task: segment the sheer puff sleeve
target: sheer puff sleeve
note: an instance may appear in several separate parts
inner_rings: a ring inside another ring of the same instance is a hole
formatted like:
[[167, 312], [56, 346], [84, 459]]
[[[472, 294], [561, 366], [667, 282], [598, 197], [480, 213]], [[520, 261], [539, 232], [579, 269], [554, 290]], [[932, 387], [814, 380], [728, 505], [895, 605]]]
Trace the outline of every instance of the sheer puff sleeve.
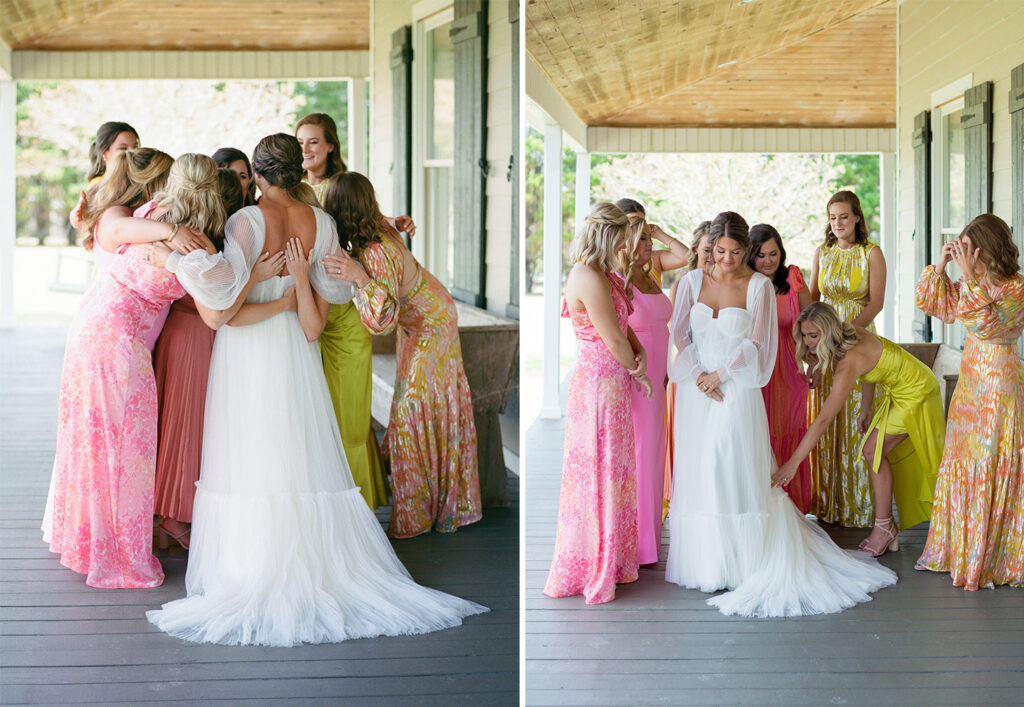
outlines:
[[678, 287], [670, 327], [670, 337], [668, 357], [668, 375], [671, 382], [680, 383], [695, 379], [702, 372], [691, 337], [690, 324], [692, 310], [699, 293], [703, 270], [695, 269], [684, 275]]
[[308, 275], [312, 287], [323, 299], [333, 304], [343, 304], [352, 301], [355, 289], [352, 282], [335, 279], [327, 275], [323, 262], [323, 257], [329, 253], [336, 252], [339, 248], [336, 226], [332, 218], [320, 209], [314, 209], [317, 225], [317, 233]]
[[756, 272], [748, 285], [747, 310], [751, 316], [751, 330], [749, 336], [740, 343], [736, 354], [724, 368], [717, 370], [721, 381], [733, 379], [742, 387], [751, 388], [761, 388], [768, 383], [773, 373], [778, 344], [777, 308], [774, 287], [768, 278]]
[[361, 254], [359, 260], [372, 280], [356, 292], [355, 301], [363, 324], [373, 335], [390, 333], [397, 325], [400, 308], [398, 290], [402, 275], [401, 256], [391, 244], [385, 242], [371, 243]]
[[212, 255], [202, 250], [193, 251], [183, 256], [175, 252], [168, 256], [166, 268], [176, 274], [178, 280], [184, 288], [198, 302], [209, 309], [223, 310], [231, 307], [247, 283], [251, 271], [259, 257], [265, 237], [262, 215], [256, 206], [244, 208], [231, 216], [227, 223], [225, 231], [224, 252]]

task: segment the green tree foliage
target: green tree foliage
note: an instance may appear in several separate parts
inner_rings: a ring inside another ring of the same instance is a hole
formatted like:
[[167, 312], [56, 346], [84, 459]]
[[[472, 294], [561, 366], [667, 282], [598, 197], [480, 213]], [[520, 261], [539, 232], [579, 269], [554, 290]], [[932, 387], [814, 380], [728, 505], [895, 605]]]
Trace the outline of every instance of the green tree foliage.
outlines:
[[299, 81], [294, 83], [294, 95], [305, 100], [301, 110], [301, 115], [297, 115], [296, 120], [309, 113], [324, 113], [331, 116], [335, 120], [338, 130], [338, 134], [344, 153], [347, 149], [348, 121], [348, 85], [346, 81]]
[[[833, 191], [848, 189], [857, 195], [865, 215], [869, 233], [878, 234], [880, 229], [880, 159], [878, 154], [836, 154], [833, 162], [840, 172], [840, 176], [833, 181]], [[877, 235], [871, 236], [877, 239]]]

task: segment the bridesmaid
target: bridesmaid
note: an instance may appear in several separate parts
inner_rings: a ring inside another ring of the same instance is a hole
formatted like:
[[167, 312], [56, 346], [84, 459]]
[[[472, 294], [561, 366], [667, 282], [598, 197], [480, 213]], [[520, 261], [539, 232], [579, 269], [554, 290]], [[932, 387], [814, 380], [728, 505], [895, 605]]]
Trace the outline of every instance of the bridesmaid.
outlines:
[[[771, 379], [762, 390], [766, 408], [772, 449], [779, 465], [788, 459], [805, 433], [808, 385], [795, 356], [796, 344], [793, 327], [799, 314], [810, 302], [810, 294], [806, 288], [799, 268], [795, 265], [786, 266], [786, 252], [777, 230], [769, 224], [757, 224], [750, 229], [751, 248], [747, 263], [750, 268], [765, 275], [772, 281], [776, 294], [779, 333], [778, 338], [778, 350]], [[810, 512], [813, 499], [812, 478], [807, 460], [801, 462], [798, 474], [785, 489], [793, 502], [802, 513]]]
[[631, 390], [637, 384], [649, 395], [652, 387], [646, 375], [646, 356], [637, 338], [627, 325], [631, 304], [611, 271], [617, 253], [625, 247], [630, 232], [629, 220], [619, 208], [605, 201], [594, 205], [573, 242], [571, 256], [574, 263], [566, 281], [562, 315], [571, 319], [578, 345], [578, 358], [570, 377], [558, 522], [553, 559], [544, 591], [550, 598], [583, 594], [587, 605], [613, 601], [617, 584], [638, 580], [638, 530]]
[[[214, 341], [216, 322], [207, 322], [193, 298], [186, 294], [173, 303], [155, 348], [153, 364], [158, 397], [158, 442], [155, 478], [155, 513], [163, 518], [159, 525], [161, 548], [171, 539], [187, 550], [196, 484], [199, 478], [207, 381]], [[214, 206], [196, 200], [200, 193], [209, 200], [220, 198], [225, 219], [242, 207], [245, 195], [241, 181], [234, 171], [220, 167], [217, 171], [217, 192], [208, 189], [202, 192], [183, 191], [175, 197], [176, 208], [188, 212], [215, 213]], [[284, 254], [278, 253], [270, 260], [257, 264], [250, 279], [253, 285], [277, 273], [284, 264]], [[223, 223], [210, 223], [207, 232], [218, 252], [224, 251]], [[145, 217], [161, 204], [158, 199], [142, 207], [138, 215]], [[212, 165], [206, 164], [204, 175], [208, 183], [213, 174]]]
[[[668, 250], [660, 250], [652, 251], [649, 270], [650, 275], [660, 288], [662, 284], [662, 276], [664, 272], [681, 268], [687, 265], [691, 253], [689, 248], [680, 241], [664, 232], [660, 227], [654, 224], [647, 224], [652, 242], [656, 240], [666, 246]], [[627, 198], [622, 198], [615, 203], [629, 218], [636, 217], [646, 220], [646, 211], [642, 204], [635, 200]]]
[[[886, 278], [886, 263], [880, 247], [869, 242], [867, 226], [857, 195], [849, 191], [839, 191], [830, 198], [827, 205], [828, 224], [825, 229], [825, 242], [815, 250], [809, 289], [812, 301], [824, 301], [833, 307], [842, 320], [874, 332], [873, 320], [883, 307]], [[860, 384], [855, 379], [850, 397], [823, 435], [820, 446], [810, 455], [810, 467], [816, 495], [812, 512], [825, 522], [854, 527], [865, 527], [871, 525], [873, 514], [868, 469], [852, 443], [857, 434], [856, 419], [862, 396]], [[818, 380], [814, 378], [808, 398], [808, 420], [816, 418], [831, 389], [830, 373], [826, 373]]]
[[[102, 124], [89, 148], [90, 167], [87, 174], [87, 190], [102, 180], [106, 173], [110, 160], [120, 153], [130, 149], [136, 149], [139, 145], [139, 137], [137, 131], [127, 123], [118, 121], [110, 121]], [[87, 203], [86, 191], [83, 191], [76, 206], [69, 215], [69, 220], [73, 228], [82, 230], [82, 220]]]
[[[950, 405], [947, 438], [935, 493], [935, 505], [925, 548], [916, 568], [950, 573], [953, 584], [971, 590], [1003, 584], [1024, 587], [1024, 371], [1016, 341], [1024, 329], [1024, 278], [1020, 273], [1019, 255], [1006, 222], [991, 214], [983, 214], [966, 226], [958, 239], [944, 245], [938, 265], [927, 266], [918, 283], [916, 293], [917, 306], [928, 315], [939, 317], [949, 325], [958, 319], [968, 330], [958, 383]], [[944, 271], [950, 259], [956, 262], [964, 278], [953, 284]]]
[[[354, 301], [330, 306], [327, 321], [319, 340], [324, 370], [345, 452], [354, 481], [371, 510], [388, 503], [388, 486], [382, 456], [372, 426], [371, 406], [372, 388], [372, 349], [371, 334], [363, 324]], [[297, 124], [295, 134], [302, 149], [305, 180], [312, 188], [322, 206], [330, 178], [346, 173], [347, 167], [341, 155], [341, 147], [334, 120], [323, 112], [305, 115]]]
[[395, 538], [407, 538], [431, 531], [450, 532], [482, 518], [475, 429], [470, 391], [463, 364], [454, 301], [441, 283], [414, 259], [396, 230], [382, 218], [371, 182], [362, 174], [347, 172], [332, 177], [325, 195], [325, 209], [338, 226], [340, 250], [323, 258], [327, 273], [336, 279], [356, 283], [355, 307], [363, 326], [378, 335], [396, 331], [397, 366], [395, 391], [384, 446], [390, 465], [395, 498], [388, 534]]
[[[846, 407], [850, 392], [858, 379], [863, 383], [863, 405], [854, 425], [864, 437], [851, 451], [862, 455], [870, 470], [875, 512], [873, 531], [860, 545], [860, 550], [877, 557], [891, 550], [898, 550], [899, 526], [891, 514], [894, 495], [902, 527], [910, 528], [930, 518], [936, 477], [942, 453], [945, 428], [942, 402], [936, 377], [928, 367], [901, 347], [861, 327], [842, 320], [832, 307], [818, 301], [804, 309], [797, 319], [800, 335], [797, 345], [797, 358], [811, 366], [812, 373], [833, 374], [833, 383], [817, 417], [809, 425], [808, 430], [788, 461], [773, 476], [773, 486], [785, 486], [793, 481], [802, 462], [816, 445], [834, 419]], [[887, 456], [908, 438], [910, 449], [902, 450], [897, 474]], [[876, 386], [883, 386], [883, 395], [873, 415], [872, 410]]]
[[630, 217], [631, 236], [626, 249], [619, 254], [619, 271], [633, 307], [628, 319], [629, 326], [647, 354], [647, 371], [653, 390], [649, 398], [634, 387], [632, 394], [632, 420], [635, 443], [639, 565], [657, 563], [661, 544], [666, 438], [665, 424], [667, 359], [669, 343], [668, 323], [672, 313], [672, 305], [652, 275], [652, 227], [640, 217]]
[[[159, 586], [165, 577], [152, 549], [153, 484], [157, 434], [156, 388], [146, 338], [163, 306], [185, 294], [173, 274], [149, 264], [146, 247], [126, 246], [86, 295], [81, 308], [69, 330], [60, 389], [56, 451], [47, 512], [43, 524], [44, 538], [66, 567], [87, 576], [87, 585], [104, 588], [145, 588]], [[206, 229], [207, 220], [183, 218], [173, 224], [134, 220], [122, 197], [96, 218], [96, 238], [107, 239], [112, 231], [124, 231], [130, 241], [160, 230], [168, 240], [185, 227]], [[115, 160], [112, 176], [117, 175], [131, 158], [128, 154]], [[167, 171], [150, 172], [151, 181], [164, 182]], [[106, 179], [104, 187], [117, 183]], [[175, 179], [176, 163], [169, 184]], [[169, 158], [158, 163], [170, 165]]]
[[236, 174], [240, 181], [243, 193], [243, 207], [257, 204], [255, 182], [250, 162], [247, 155], [242, 151], [232, 147], [224, 147], [219, 149], [211, 156], [219, 168], [230, 170]]

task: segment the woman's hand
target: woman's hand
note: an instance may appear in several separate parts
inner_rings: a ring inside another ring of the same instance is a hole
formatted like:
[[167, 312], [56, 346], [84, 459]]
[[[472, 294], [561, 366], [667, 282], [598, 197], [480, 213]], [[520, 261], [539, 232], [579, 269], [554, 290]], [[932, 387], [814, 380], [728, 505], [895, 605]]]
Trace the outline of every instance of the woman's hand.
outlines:
[[336, 252], [325, 255], [323, 261], [327, 274], [334, 279], [346, 281], [354, 283], [357, 287], [361, 288], [372, 281], [359, 261], [353, 258], [346, 252], [340, 249]]
[[293, 285], [287, 288], [282, 296], [281, 300], [284, 301], [285, 311], [297, 311], [297, 296], [295, 286]]
[[180, 254], [185, 255], [194, 250], [205, 250], [209, 241], [201, 232], [180, 225], [172, 237], [164, 242], [171, 248]]
[[288, 273], [298, 282], [307, 280], [310, 263], [309, 259], [312, 254], [312, 248], [309, 252], [308, 256], [304, 254], [301, 241], [297, 238], [290, 238], [285, 245], [285, 256]]
[[165, 267], [168, 256], [174, 251], [163, 242], [156, 242], [138, 246], [144, 251], [142, 257], [144, 261], [153, 266], [161, 268]]
[[856, 422], [856, 426], [859, 432], [862, 434], [866, 433], [873, 416], [871, 407], [862, 408], [859, 413]]
[[696, 380], [697, 387], [701, 392], [715, 400], [720, 401], [724, 399], [724, 397], [719, 389], [721, 382], [719, 375], [717, 371], [709, 373], [701, 373]]
[[639, 352], [634, 355], [635, 368], [629, 370], [630, 375], [634, 377], [644, 376], [646, 373], [647, 360], [646, 351], [641, 348]]
[[651, 397], [653, 389], [650, 381], [646, 374], [641, 374], [632, 376], [637, 389], [637, 390], [643, 393], [644, 397], [649, 399]]
[[72, 226], [77, 230], [81, 230], [82, 226], [82, 219], [86, 212], [88, 206], [86, 192], [81, 190], [79, 200], [69, 216], [69, 220]]
[[394, 225], [397, 231], [406, 233], [410, 237], [415, 236], [416, 228], [414, 221], [409, 215], [401, 215], [394, 218]]
[[940, 274], [944, 273], [946, 267], [949, 262], [953, 260], [953, 245], [958, 241], [954, 240], [946, 243], [942, 246], [940, 258], [935, 267], [936, 271]]
[[975, 269], [981, 250], [980, 248], [975, 248], [970, 238], [965, 235], [962, 240], [958, 239], [950, 242], [952, 249], [953, 260], [961, 271], [965, 281], [972, 281], [976, 280], [976, 274]]
[[782, 466], [772, 475], [771, 484], [774, 487], [781, 487], [789, 484], [796, 475], [798, 471], [798, 465], [795, 461], [791, 459]]
[[266, 252], [262, 253], [253, 268], [252, 273], [252, 277], [255, 283], [263, 282], [279, 274], [284, 266], [285, 262], [285, 255], [283, 251], [272, 256]]

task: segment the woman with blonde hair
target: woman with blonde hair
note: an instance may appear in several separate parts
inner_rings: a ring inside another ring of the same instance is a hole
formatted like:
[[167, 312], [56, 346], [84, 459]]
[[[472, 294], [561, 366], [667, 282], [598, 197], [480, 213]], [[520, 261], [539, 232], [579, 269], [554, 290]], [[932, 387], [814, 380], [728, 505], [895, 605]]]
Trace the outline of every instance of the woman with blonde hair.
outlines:
[[[62, 373], [56, 452], [49, 496], [43, 524], [44, 537], [64, 565], [87, 576], [87, 585], [114, 589], [154, 587], [163, 582], [163, 572], [152, 552], [153, 485], [157, 438], [157, 396], [151, 358], [145, 342], [162, 308], [185, 293], [173, 274], [150, 264], [147, 246], [125, 245], [87, 293], [69, 332]], [[137, 169], [131, 151], [117, 158], [94, 203], [88, 221], [101, 243], [115, 231], [128, 243], [145, 241], [153, 232], [170, 241], [187, 227], [195, 232], [223, 222], [223, 216], [190, 213], [167, 202], [154, 214], [164, 222], [131, 218], [129, 208], [158, 181], [162, 182], [168, 173], [154, 165], [171, 164], [163, 153], [149, 155], [153, 169]], [[187, 181], [187, 156], [178, 168], [172, 167], [168, 185], [200, 190], [204, 186]], [[146, 183], [132, 181], [139, 174], [149, 175]], [[212, 244], [201, 236], [194, 236], [212, 250]], [[120, 194], [114, 188], [123, 183], [125, 187]]]
[[669, 522], [671, 537], [665, 580], [705, 592], [729, 590], [706, 601], [723, 613], [765, 617], [837, 612], [870, 598], [869, 593], [896, 582], [895, 574], [862, 553], [841, 551], [817, 525], [807, 520], [784, 492], [770, 486], [775, 464], [761, 389], [773, 372], [778, 333], [775, 291], [769, 278], [748, 268], [745, 260], [751, 246], [746, 221], [736, 212], [723, 212], [713, 219], [710, 238], [714, 261], [702, 270], [693, 270], [683, 278], [673, 312], [671, 337], [676, 352], [669, 363], [669, 377], [677, 382], [676, 473]]
[[646, 354], [627, 322], [633, 306], [613, 272], [618, 252], [626, 246], [631, 226], [625, 214], [616, 205], [602, 201], [594, 205], [573, 241], [570, 258], [574, 261], [565, 285], [562, 315], [571, 319], [578, 344], [578, 358], [570, 376], [558, 524], [553, 558], [544, 591], [551, 598], [583, 594], [588, 605], [614, 600], [616, 583], [634, 582], [638, 576], [638, 527], [631, 391], [636, 385], [650, 396], [651, 384], [646, 375]]
[[[958, 238], [944, 245], [938, 264], [927, 266], [916, 287], [917, 306], [928, 315], [940, 317], [947, 325], [959, 320], [968, 331], [960, 368], [960, 377], [949, 408], [945, 447], [938, 475], [933, 512], [926, 545], [917, 568], [949, 573], [954, 585], [970, 590], [1004, 584], [1024, 587], [1024, 370], [1016, 341], [1024, 329], [1024, 278], [1020, 273], [1019, 253], [1007, 224], [997, 216], [984, 213], [966, 226]], [[944, 271], [950, 260], [956, 263], [963, 277], [954, 283]]]
[[[796, 476], [800, 464], [812, 450], [833, 420], [842, 410], [855, 383], [861, 382], [863, 399], [855, 427], [864, 437], [855, 449], [870, 470], [875, 509], [874, 528], [860, 546], [861, 550], [876, 557], [899, 548], [900, 524], [907, 529], [931, 518], [932, 497], [944, 441], [944, 416], [938, 381], [930, 369], [903, 348], [861, 327], [842, 320], [831, 306], [817, 301], [806, 307], [797, 318], [799, 336], [796, 353], [798, 359], [809, 365], [811, 374], [832, 376], [833, 382], [829, 395], [790, 458], [773, 476], [773, 485], [786, 485]], [[887, 457], [906, 440], [910, 442], [900, 448], [898, 474]], [[899, 523], [891, 516], [894, 496], [899, 514]], [[882, 387], [883, 395], [876, 405], [874, 400], [877, 385]]]
[[[824, 241], [814, 252], [809, 288], [812, 302], [820, 300], [832, 306], [842, 320], [874, 332], [873, 320], [883, 308], [886, 278], [886, 262], [880, 247], [870, 242], [867, 223], [858, 198], [854, 192], [843, 190], [832, 195], [826, 206], [827, 225], [824, 230]], [[873, 513], [868, 469], [852, 442], [857, 436], [857, 415], [862, 399], [861, 385], [855, 380], [845, 405], [822, 436], [821, 444], [813, 452], [809, 460], [815, 496], [812, 512], [824, 521], [852, 527], [870, 526]], [[832, 382], [827, 372], [822, 376], [812, 378], [808, 399], [808, 419], [816, 417], [830, 393]]]
[[665, 415], [666, 411], [666, 371], [669, 333], [668, 324], [672, 311], [672, 305], [652, 274], [652, 227], [640, 216], [630, 216], [630, 235], [625, 249], [619, 252], [618, 274], [633, 307], [628, 318], [629, 327], [647, 354], [647, 373], [652, 385], [652, 395], [646, 396], [634, 388], [632, 392], [632, 417], [636, 463], [637, 507], [639, 536], [639, 565], [657, 563], [661, 544], [662, 515], [666, 445]]

